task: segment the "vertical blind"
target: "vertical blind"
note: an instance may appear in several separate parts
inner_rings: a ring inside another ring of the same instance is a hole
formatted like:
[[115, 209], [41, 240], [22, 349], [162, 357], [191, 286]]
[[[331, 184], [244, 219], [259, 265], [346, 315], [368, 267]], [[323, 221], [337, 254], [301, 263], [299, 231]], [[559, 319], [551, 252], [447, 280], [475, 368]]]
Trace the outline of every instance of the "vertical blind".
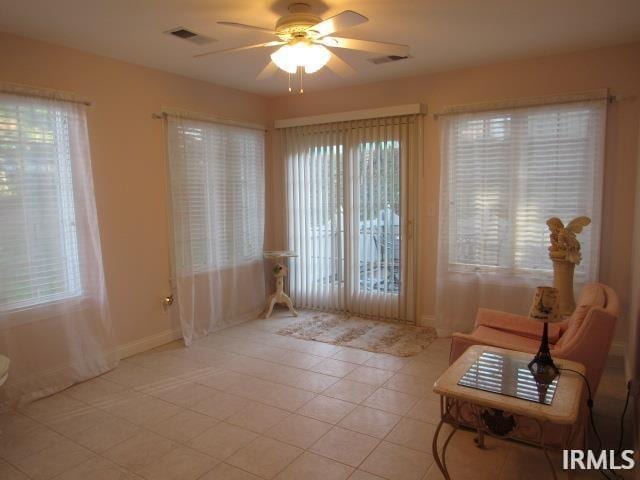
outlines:
[[70, 123], [74, 118], [65, 103], [22, 101], [18, 98], [5, 95], [0, 103], [0, 226], [0, 266], [3, 273], [0, 277], [0, 310], [11, 310], [80, 295], [82, 291], [76, 230], [69, 133]]
[[[530, 300], [530, 289], [535, 283], [552, 281], [552, 264], [548, 254], [549, 234], [546, 222], [549, 217], [558, 217], [566, 224], [576, 216], [587, 215], [593, 222], [578, 236], [582, 246], [582, 262], [576, 269], [576, 284], [597, 279], [600, 237], [606, 106], [606, 100], [589, 101], [450, 115], [442, 119], [442, 143], [441, 196], [438, 271], [437, 317], [440, 324], [452, 322], [462, 328], [472, 321], [477, 306], [523, 311]], [[465, 295], [469, 308], [462, 307], [456, 302]]]
[[413, 277], [415, 272], [409, 260], [414, 254], [412, 233], [406, 228], [414, 222], [416, 176], [408, 176], [408, 171], [417, 171], [419, 119], [417, 115], [288, 128], [282, 131], [287, 170], [288, 247], [300, 255], [291, 261], [290, 278], [291, 293], [299, 306], [348, 312], [383, 318], [414, 321]]
[[262, 257], [264, 230], [264, 131], [254, 129], [168, 115], [167, 122], [173, 250], [177, 310], [186, 344], [215, 330], [234, 323], [254, 318], [263, 306], [265, 289]]

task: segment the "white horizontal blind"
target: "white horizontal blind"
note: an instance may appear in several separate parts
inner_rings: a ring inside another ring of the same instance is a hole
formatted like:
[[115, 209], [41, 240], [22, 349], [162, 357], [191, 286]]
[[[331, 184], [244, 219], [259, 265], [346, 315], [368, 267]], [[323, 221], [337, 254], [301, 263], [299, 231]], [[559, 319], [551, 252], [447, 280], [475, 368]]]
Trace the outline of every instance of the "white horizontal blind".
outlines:
[[81, 295], [82, 291], [77, 238], [69, 131], [79, 126], [70, 124], [78, 119], [69, 111], [71, 107], [63, 102], [40, 101], [12, 95], [0, 95], [0, 272], [0, 310], [10, 310]]
[[193, 272], [227, 268], [252, 262], [262, 257], [264, 226], [264, 181], [263, 177], [264, 141], [264, 132], [252, 129], [173, 117], [168, 117], [168, 138], [174, 230], [174, 241], [176, 265], [179, 270]]
[[588, 215], [593, 221], [579, 237], [582, 244], [583, 260], [576, 272], [584, 279], [597, 278], [597, 262], [600, 232], [601, 199], [606, 103], [602, 101], [588, 102], [456, 115], [445, 119], [443, 147], [448, 174], [442, 190], [448, 201], [448, 236], [448, 262], [451, 269], [459, 271], [487, 271], [544, 274], [552, 269], [548, 256], [549, 234], [545, 222], [549, 217], [556, 216], [567, 222], [579, 215]]

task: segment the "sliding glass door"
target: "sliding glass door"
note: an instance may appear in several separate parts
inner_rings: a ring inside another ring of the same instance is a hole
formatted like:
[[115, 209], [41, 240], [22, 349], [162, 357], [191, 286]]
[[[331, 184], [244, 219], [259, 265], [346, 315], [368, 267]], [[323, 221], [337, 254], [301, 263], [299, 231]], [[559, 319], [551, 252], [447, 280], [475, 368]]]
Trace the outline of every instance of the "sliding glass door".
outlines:
[[409, 258], [412, 254], [413, 197], [416, 189], [406, 172], [417, 159], [417, 117], [411, 116], [289, 128], [282, 131], [287, 165], [287, 202], [289, 247], [300, 256], [291, 263], [290, 282], [291, 292], [298, 306], [347, 312], [381, 318], [413, 321], [413, 271], [407, 268]]

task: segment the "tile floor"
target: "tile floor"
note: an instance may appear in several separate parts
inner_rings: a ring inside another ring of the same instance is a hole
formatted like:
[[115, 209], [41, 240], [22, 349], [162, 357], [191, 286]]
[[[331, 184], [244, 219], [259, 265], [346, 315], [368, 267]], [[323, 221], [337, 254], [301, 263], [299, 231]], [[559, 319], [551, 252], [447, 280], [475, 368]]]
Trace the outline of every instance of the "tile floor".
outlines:
[[[187, 349], [178, 341], [122, 361], [117, 369], [14, 412], [0, 414], [0, 477], [4, 480], [32, 479], [83, 480], [139, 479], [212, 480], [290, 479], [319, 480], [432, 480], [442, 478], [431, 457], [431, 440], [439, 418], [439, 400], [431, 391], [432, 382], [447, 365], [449, 341], [438, 339], [417, 357], [399, 358], [281, 336], [272, 333], [292, 320], [280, 311], [273, 319], [250, 322], [214, 333]], [[552, 477], [539, 449], [487, 438], [488, 450], [475, 449], [471, 432], [460, 432], [453, 438], [447, 458], [454, 479], [544, 479]], [[621, 409], [624, 381], [619, 366], [607, 370], [596, 406], [605, 441], [614, 442], [610, 427]], [[601, 478], [596, 474], [577, 478]]]

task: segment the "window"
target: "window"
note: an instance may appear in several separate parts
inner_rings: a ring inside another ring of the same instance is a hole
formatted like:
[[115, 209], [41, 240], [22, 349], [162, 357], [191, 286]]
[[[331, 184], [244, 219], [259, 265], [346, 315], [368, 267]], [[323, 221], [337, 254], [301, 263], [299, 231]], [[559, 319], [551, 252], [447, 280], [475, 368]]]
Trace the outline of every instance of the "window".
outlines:
[[83, 288], [80, 271], [72, 170], [72, 149], [70, 145], [70, 130], [78, 128], [77, 119], [63, 102], [42, 101], [11, 95], [0, 95], [0, 271], [0, 310], [11, 310], [81, 295]]
[[263, 218], [264, 192], [263, 168], [264, 148], [264, 132], [253, 129], [172, 117], [168, 117], [169, 149], [173, 205], [174, 244], [176, 265], [179, 270], [194, 272], [228, 268], [252, 262], [262, 258], [264, 222]]
[[557, 216], [566, 223], [578, 215], [589, 215], [593, 222], [579, 237], [582, 244], [582, 262], [576, 271], [578, 275], [595, 278], [599, 240], [602, 169], [606, 104], [602, 101], [514, 109], [510, 110], [457, 115], [447, 120], [443, 149], [448, 171], [447, 184], [443, 186], [448, 199], [448, 261], [450, 269], [478, 271], [549, 272], [552, 267], [548, 255], [549, 235], [546, 225], [547, 218]]

